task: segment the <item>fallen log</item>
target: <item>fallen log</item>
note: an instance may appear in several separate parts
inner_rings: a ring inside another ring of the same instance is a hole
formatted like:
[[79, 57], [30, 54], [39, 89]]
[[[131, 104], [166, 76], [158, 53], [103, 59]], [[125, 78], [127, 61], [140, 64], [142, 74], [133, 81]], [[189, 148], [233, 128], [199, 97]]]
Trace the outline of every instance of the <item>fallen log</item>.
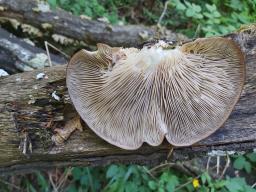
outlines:
[[[94, 21], [87, 19], [84, 17], [78, 17], [60, 9], [54, 10], [50, 10], [49, 5], [42, 1], [30, 0], [0, 0], [0, 17], [11, 21], [16, 26], [20, 26], [23, 30], [38, 36], [51, 35], [55, 41], [59, 41], [65, 44], [66, 43], [72, 44], [76, 41], [81, 41], [89, 45], [94, 45], [97, 43], [105, 43], [112, 46], [135, 46], [155, 37], [160, 38], [165, 38], [169, 40], [184, 40], [185, 36], [174, 33], [169, 30], [158, 29], [157, 27], [148, 27], [136, 25], [127, 25], [123, 26], [119, 25], [111, 25], [107, 23], [98, 21]], [[9, 20], [14, 19], [16, 20]]]
[[[35, 46], [30, 44], [24, 40], [18, 38], [14, 35], [1, 28], [0, 29], [0, 68], [4, 68], [7, 72], [11, 74], [16, 73], [22, 71], [30, 71], [39, 68], [43, 68], [49, 66], [50, 64], [48, 60], [47, 52], [44, 50]], [[58, 65], [67, 63], [67, 59], [63, 57], [52, 54], [49, 54], [51, 61], [52, 65]]]
[[[4, 174], [12, 172], [29, 171], [36, 169], [70, 165], [74, 166], [79, 165], [105, 165], [111, 163], [127, 163], [150, 164], [156, 164], [166, 159], [171, 147], [165, 142], [156, 148], [145, 144], [139, 149], [134, 151], [129, 151], [120, 149], [107, 143], [94, 134], [90, 129], [83, 125], [84, 129], [82, 132], [77, 131], [73, 133], [69, 139], [62, 145], [57, 146], [52, 143], [51, 139], [54, 128], [62, 128], [69, 120], [78, 115], [70, 103], [65, 84], [65, 66], [58, 66], [49, 68], [18, 74], [0, 79], [0, 155], [0, 173]], [[186, 147], [175, 148], [170, 158], [174, 161], [178, 159], [188, 159], [199, 155], [230, 154], [239, 151], [244, 151], [251, 150], [256, 148], [256, 53], [256, 32], [255, 27], [244, 30], [241, 32], [227, 35], [226, 38], [231, 38], [238, 43], [245, 55], [246, 69], [247, 73], [246, 78], [246, 83], [240, 100], [226, 123], [216, 133], [192, 146]], [[44, 77], [40, 79], [35, 78], [40, 73], [45, 73]]]

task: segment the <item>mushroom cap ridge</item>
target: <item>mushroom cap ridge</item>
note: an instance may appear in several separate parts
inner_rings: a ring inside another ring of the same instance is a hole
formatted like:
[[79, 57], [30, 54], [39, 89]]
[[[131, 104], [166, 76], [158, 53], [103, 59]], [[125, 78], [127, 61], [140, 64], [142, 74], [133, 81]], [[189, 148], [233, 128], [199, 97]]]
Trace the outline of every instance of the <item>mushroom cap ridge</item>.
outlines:
[[144, 141], [154, 146], [160, 145], [165, 137], [174, 146], [186, 146], [191, 145], [207, 137], [219, 128], [227, 119], [238, 100], [244, 83], [245, 73], [245, 68], [243, 54], [237, 45], [231, 40], [219, 37], [213, 38], [201, 38], [171, 50], [156, 46], [139, 50], [134, 48], [113, 48], [103, 44], [98, 44], [98, 51], [92, 52], [81, 50], [73, 56], [67, 68], [67, 86], [70, 97], [76, 109], [81, 117], [95, 133], [110, 143], [125, 149], [138, 149]]

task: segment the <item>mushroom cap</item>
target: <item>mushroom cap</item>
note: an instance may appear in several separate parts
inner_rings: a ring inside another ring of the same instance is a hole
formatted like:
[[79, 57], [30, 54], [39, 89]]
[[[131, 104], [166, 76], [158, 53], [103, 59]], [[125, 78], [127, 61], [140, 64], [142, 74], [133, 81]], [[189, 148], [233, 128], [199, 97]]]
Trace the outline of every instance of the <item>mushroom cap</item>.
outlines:
[[212, 38], [201, 38], [170, 50], [163, 41], [151, 47], [145, 47], [140, 50], [135, 48], [113, 48], [103, 44], [98, 44], [98, 51], [92, 52], [81, 50], [73, 56], [67, 68], [67, 86], [70, 97], [79, 115], [95, 133], [113, 145], [126, 149], [138, 149], [144, 141], [153, 146], [160, 145], [165, 137], [169, 143], [175, 146], [189, 146], [205, 138], [221, 127], [228, 117], [238, 100], [244, 83], [245, 73], [245, 68], [243, 55], [238, 46], [231, 40], [219, 37]]

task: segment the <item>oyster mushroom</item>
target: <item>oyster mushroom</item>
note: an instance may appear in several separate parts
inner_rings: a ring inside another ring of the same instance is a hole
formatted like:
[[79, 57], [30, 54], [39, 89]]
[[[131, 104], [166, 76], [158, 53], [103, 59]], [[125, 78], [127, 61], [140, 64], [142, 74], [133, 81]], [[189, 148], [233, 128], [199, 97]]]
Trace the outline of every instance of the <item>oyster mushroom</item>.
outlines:
[[212, 38], [202, 38], [168, 50], [168, 44], [161, 42], [149, 47], [145, 47], [141, 49], [131, 48], [113, 48], [103, 44], [98, 44], [98, 50], [94, 52], [82, 50], [73, 56], [67, 68], [67, 86], [70, 97], [77, 111], [81, 117], [95, 133], [113, 145], [126, 149], [137, 149], [145, 142], [153, 146], [160, 145], [165, 137], [173, 146], [189, 146], [205, 138], [221, 127], [228, 117], [238, 100], [244, 83], [245, 73], [245, 68], [243, 55], [238, 46], [231, 40], [219, 37]]

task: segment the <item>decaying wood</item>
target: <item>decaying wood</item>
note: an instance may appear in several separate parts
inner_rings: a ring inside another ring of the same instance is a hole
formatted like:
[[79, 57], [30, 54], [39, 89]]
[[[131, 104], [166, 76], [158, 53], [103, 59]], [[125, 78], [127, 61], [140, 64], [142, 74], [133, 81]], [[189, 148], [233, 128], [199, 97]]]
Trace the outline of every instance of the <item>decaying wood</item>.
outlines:
[[[0, 173], [5, 173], [67, 165], [102, 165], [110, 163], [128, 163], [155, 164], [166, 159], [171, 147], [165, 141], [161, 146], [153, 147], [145, 144], [140, 149], [133, 151], [122, 150], [107, 143], [94, 134], [84, 123], [84, 132], [76, 131], [63, 145], [57, 146], [53, 145], [51, 139], [54, 128], [62, 128], [69, 120], [77, 115], [70, 102], [65, 85], [65, 66], [55, 66], [57, 67], [43, 69], [10, 76], [0, 80], [0, 154]], [[171, 156], [171, 160], [190, 158], [196, 156], [207, 154], [215, 154], [217, 150], [232, 152], [250, 150], [256, 148], [256, 58], [256, 35], [255, 30], [248, 29], [236, 34], [227, 35], [226, 38], [232, 38], [239, 44], [246, 57], [247, 76], [246, 80], [246, 84], [240, 100], [232, 114], [223, 127], [214, 134], [206, 139], [190, 147], [175, 148]], [[43, 72], [47, 75], [42, 79], [36, 79], [36, 74]]]
[[[28, 43], [24, 40], [22, 40], [16, 37], [12, 34], [1, 28], [0, 29], [0, 68], [4, 68], [7, 72], [11, 74], [14, 73], [21, 71], [30, 71], [34, 69], [41, 68], [43, 68], [49, 65], [47, 53], [42, 49], [32, 45]], [[67, 62], [63, 57], [58, 56], [51, 54], [50, 53], [50, 57], [53, 65], [64, 64]]]
[[29, 28], [28, 24], [37, 29], [31, 28], [30, 32], [33, 32], [37, 35], [47, 35], [52, 34], [55, 39], [59, 39], [61, 41], [62, 36], [67, 37], [66, 42], [74, 43], [74, 40], [82, 41], [90, 45], [94, 45], [97, 43], [105, 43], [112, 46], [135, 46], [154, 37], [162, 38], [166, 38], [170, 40], [180, 40], [186, 37], [182, 35], [173, 33], [171, 31], [167, 30], [162, 31], [157, 28], [134, 25], [128, 25], [122, 26], [118, 25], [114, 26], [104, 22], [94, 21], [81, 17], [74, 16], [62, 10], [50, 10], [49, 6], [41, 2], [39, 3], [35, 0], [0, 0], [0, 17], [11, 19], [15, 19], [15, 25], [17, 21], [22, 23], [21, 27], [25, 27]]

